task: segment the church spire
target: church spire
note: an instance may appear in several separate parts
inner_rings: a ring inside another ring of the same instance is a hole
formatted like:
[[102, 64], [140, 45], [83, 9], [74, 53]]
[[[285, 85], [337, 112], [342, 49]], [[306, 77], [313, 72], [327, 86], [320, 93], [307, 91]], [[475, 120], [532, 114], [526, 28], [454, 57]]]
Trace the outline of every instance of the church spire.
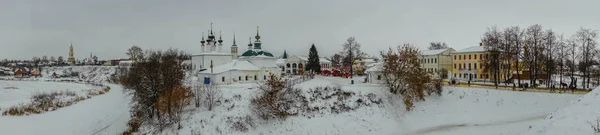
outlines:
[[204, 32], [202, 32], [202, 38], [201, 43], [203, 47], [205, 42], [206, 42], [204, 38]]
[[257, 33], [255, 37], [255, 38], [257, 42], [260, 41], [259, 30], [259, 26], [257, 26], [256, 29]]
[[251, 37], [249, 37], [249, 42], [248, 46], [249, 48], [247, 49], [252, 50], [253, 47], [252, 46]]
[[219, 42], [220, 45], [223, 41], [222, 38], [222, 33], [223, 32], [219, 31], [220, 34], [218, 42]]
[[234, 30], [233, 39], [233, 45], [231, 46], [237, 46], [236, 43], [235, 36], [235, 32]]

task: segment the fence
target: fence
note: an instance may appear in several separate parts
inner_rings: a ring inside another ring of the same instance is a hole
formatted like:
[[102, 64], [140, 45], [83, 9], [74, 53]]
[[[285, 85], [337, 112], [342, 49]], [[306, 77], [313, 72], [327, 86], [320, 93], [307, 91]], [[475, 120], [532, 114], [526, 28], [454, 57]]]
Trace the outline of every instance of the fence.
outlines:
[[286, 78], [286, 87], [290, 87], [294, 85], [302, 83], [312, 79], [314, 79], [314, 75], [309, 75], [307, 76], [302, 76], [298, 78], [289, 79], [288, 81]]

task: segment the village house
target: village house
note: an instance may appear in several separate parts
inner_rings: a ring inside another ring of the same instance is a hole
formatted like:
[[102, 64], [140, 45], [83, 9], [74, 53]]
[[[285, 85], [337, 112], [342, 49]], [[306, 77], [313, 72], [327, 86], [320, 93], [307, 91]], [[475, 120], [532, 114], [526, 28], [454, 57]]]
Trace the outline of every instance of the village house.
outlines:
[[450, 72], [452, 69], [452, 59], [451, 55], [455, 50], [451, 48], [447, 48], [445, 49], [427, 50], [421, 51], [420, 57], [421, 69], [422, 67], [425, 71], [435, 74], [433, 75], [438, 75], [440, 70], [441, 69], [445, 69]]

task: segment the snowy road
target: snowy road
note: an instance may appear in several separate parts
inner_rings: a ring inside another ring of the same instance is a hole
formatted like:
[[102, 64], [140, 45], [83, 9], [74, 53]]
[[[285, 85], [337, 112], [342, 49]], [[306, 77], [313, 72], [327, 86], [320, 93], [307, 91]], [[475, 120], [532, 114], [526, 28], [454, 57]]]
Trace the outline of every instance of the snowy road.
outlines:
[[41, 134], [64, 135], [71, 135], [114, 134], [119, 134], [126, 129], [126, 123], [129, 119], [130, 115], [129, 110], [130, 97], [125, 95], [121, 86], [117, 85], [107, 85], [111, 87], [111, 91], [103, 95], [100, 95], [65, 108], [58, 109], [58, 110], [41, 114], [29, 116], [0, 116], [0, 131], [2, 134], [13, 135], [37, 135]]

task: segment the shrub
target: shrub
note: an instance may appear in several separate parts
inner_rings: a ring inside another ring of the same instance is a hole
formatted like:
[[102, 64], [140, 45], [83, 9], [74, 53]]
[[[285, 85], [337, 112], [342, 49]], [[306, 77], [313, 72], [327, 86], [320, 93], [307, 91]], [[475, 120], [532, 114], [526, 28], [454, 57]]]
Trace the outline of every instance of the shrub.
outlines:
[[600, 132], [600, 117], [596, 119], [595, 122], [592, 122], [588, 121], [588, 123], [594, 131], [595, 134], [599, 134]]
[[427, 91], [428, 95], [432, 95], [430, 94], [435, 93], [439, 96], [443, 95], [442, 94], [443, 88], [442, 80], [440, 79], [432, 79], [430, 83], [429, 82]]
[[251, 101], [251, 110], [263, 120], [267, 120], [277, 118], [285, 118], [290, 115], [287, 111], [289, 107], [287, 104], [289, 102], [294, 102], [286, 94], [294, 89], [291, 88], [286, 88], [286, 82], [280, 78], [278, 78], [271, 73], [269, 80], [265, 84], [259, 85], [260, 93], [256, 94], [259, 96], [254, 97]]
[[21, 116], [23, 115], [38, 114], [49, 111], [53, 111], [59, 108], [69, 106], [80, 100], [80, 97], [76, 97], [76, 93], [69, 91], [64, 91], [62, 92], [40, 93], [34, 95], [30, 98], [31, 102], [28, 104], [21, 104], [11, 107], [6, 111], [1, 114], [6, 115]]

